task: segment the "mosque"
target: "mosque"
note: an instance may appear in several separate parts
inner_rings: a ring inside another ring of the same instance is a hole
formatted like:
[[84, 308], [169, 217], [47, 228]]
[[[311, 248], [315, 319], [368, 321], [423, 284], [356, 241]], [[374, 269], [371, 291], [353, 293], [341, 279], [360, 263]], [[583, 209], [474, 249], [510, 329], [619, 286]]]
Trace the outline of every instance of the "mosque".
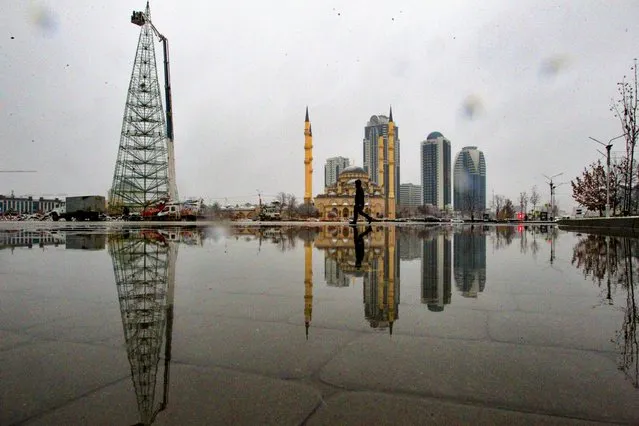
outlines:
[[[304, 149], [305, 153], [305, 187], [304, 204], [313, 204], [318, 211], [321, 220], [346, 220], [354, 216], [355, 181], [360, 179], [365, 195], [365, 212], [375, 218], [382, 219], [395, 219], [396, 215], [395, 186], [395, 128], [392, 113], [390, 109], [387, 142], [381, 134], [378, 140], [378, 164], [379, 175], [377, 180], [378, 184], [371, 180], [367, 172], [361, 166], [350, 166], [341, 171], [335, 184], [325, 187], [323, 194], [318, 194], [313, 200], [312, 193], [312, 130], [307, 107], [306, 112], [304, 133], [305, 137]], [[385, 152], [389, 153], [386, 159]]]

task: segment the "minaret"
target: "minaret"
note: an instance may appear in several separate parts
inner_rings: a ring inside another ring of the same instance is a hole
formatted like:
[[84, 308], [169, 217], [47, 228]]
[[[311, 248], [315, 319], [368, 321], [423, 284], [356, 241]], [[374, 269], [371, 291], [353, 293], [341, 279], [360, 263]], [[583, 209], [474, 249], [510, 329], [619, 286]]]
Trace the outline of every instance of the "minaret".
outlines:
[[313, 244], [310, 240], [305, 242], [304, 246], [305, 256], [305, 268], [304, 283], [305, 287], [304, 304], [305, 328], [306, 338], [308, 341], [308, 335], [310, 324], [312, 317], [313, 286], [312, 275], [313, 275], [312, 264], [312, 254]]
[[308, 107], [306, 107], [305, 128], [304, 127], [305, 142], [304, 146], [305, 156], [304, 162], [305, 166], [305, 184], [304, 203], [308, 205], [312, 203], [312, 159], [313, 161], [312, 152], [312, 130], [308, 112]]
[[[384, 138], [381, 134], [378, 139], [378, 181], [377, 179], [379, 185], [382, 190], [382, 194], [385, 194], [386, 188], [384, 184], [384, 161], [385, 163], [384, 154]], [[384, 216], [386, 216], [387, 207], [385, 202], [384, 211]]]
[[395, 127], [392, 114], [392, 108], [391, 106], [389, 115], [388, 132], [388, 190], [387, 195], [388, 205], [388, 209], [385, 216], [390, 219], [396, 219], [395, 186], [395, 151], [394, 147], [395, 143]]

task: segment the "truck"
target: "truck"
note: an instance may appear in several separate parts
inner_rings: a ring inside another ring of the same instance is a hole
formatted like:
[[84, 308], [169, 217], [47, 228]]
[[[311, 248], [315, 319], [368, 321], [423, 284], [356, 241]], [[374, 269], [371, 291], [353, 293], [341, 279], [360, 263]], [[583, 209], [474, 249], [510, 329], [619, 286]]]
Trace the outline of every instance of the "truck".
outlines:
[[256, 220], [263, 221], [280, 221], [281, 219], [279, 204], [278, 202], [274, 202], [267, 205], [262, 205], [261, 209], [259, 210], [259, 214], [257, 215]]
[[86, 220], [97, 221], [105, 217], [106, 213], [106, 197], [97, 195], [82, 196], [66, 197], [65, 204], [50, 211], [45, 215], [55, 221], [62, 219], [69, 221], [72, 220], [82, 221]]
[[181, 203], [179, 202], [171, 202], [167, 200], [162, 200], [155, 206], [145, 209], [142, 213], [143, 220], [151, 220], [164, 221], [162, 220], [178, 221], [182, 220], [187, 221], [194, 221], [203, 215], [202, 209], [203, 199], [197, 200], [188, 200]]

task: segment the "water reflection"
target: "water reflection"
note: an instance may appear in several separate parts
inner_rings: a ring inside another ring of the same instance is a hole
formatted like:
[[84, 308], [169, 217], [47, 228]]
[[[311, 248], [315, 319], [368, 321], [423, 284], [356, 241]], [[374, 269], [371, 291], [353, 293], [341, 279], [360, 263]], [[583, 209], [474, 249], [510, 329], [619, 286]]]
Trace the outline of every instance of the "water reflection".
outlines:
[[421, 302], [427, 305], [429, 310], [435, 312], [440, 312], [444, 310], [444, 306], [451, 303], [452, 258], [451, 249], [451, 236], [449, 232], [441, 229], [436, 229], [425, 232], [422, 236], [423, 245], [422, 258], [421, 291]]
[[[108, 236], [108, 249], [112, 260], [128, 358], [131, 368], [131, 375], [136, 395], [141, 424], [148, 425], [152, 423], [158, 414], [166, 408], [168, 403], [171, 353], [171, 343], [174, 312], [175, 269], [179, 243], [197, 244], [202, 240], [199, 230], [176, 229], [151, 229], [129, 230]], [[158, 372], [163, 369], [161, 392], [163, 397], [156, 399]], [[164, 365], [160, 367], [163, 349]]]
[[456, 287], [464, 297], [476, 298], [479, 292], [483, 292], [486, 284], [486, 235], [483, 229], [476, 227], [468, 227], [454, 234], [454, 276]]
[[602, 300], [604, 304], [616, 306], [624, 312], [623, 322], [617, 333], [616, 340], [620, 353], [619, 367], [630, 379], [635, 387], [639, 388], [639, 342], [637, 326], [639, 322], [639, 312], [636, 294], [637, 279], [634, 278], [639, 272], [639, 239], [596, 235], [586, 235], [576, 244], [573, 250], [572, 263], [583, 271], [585, 277], [590, 277], [600, 287], [605, 286], [602, 292]]

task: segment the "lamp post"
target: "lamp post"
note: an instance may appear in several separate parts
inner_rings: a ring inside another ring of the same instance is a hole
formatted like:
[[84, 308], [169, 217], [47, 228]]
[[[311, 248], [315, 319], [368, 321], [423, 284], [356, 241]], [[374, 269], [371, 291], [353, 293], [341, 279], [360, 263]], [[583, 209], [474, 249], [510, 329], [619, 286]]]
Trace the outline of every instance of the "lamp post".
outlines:
[[550, 201], [551, 205], [550, 220], [554, 219], [552, 215], [554, 214], [554, 190], [556, 187], [553, 182], [553, 178], [563, 175], [563, 172], [551, 176], [543, 175], [545, 178], [549, 180], [550, 192]]
[[609, 177], [610, 169], [610, 153], [612, 146], [612, 141], [613, 141], [622, 137], [626, 135], [624, 134], [613, 138], [608, 141], [608, 144], [604, 144], [604, 143], [592, 137], [588, 138], [600, 144], [606, 148], [606, 162], [607, 166], [606, 175], [606, 203], [605, 207], [606, 211], [606, 218], [610, 218], [610, 202], [609, 183], [610, 175]]

